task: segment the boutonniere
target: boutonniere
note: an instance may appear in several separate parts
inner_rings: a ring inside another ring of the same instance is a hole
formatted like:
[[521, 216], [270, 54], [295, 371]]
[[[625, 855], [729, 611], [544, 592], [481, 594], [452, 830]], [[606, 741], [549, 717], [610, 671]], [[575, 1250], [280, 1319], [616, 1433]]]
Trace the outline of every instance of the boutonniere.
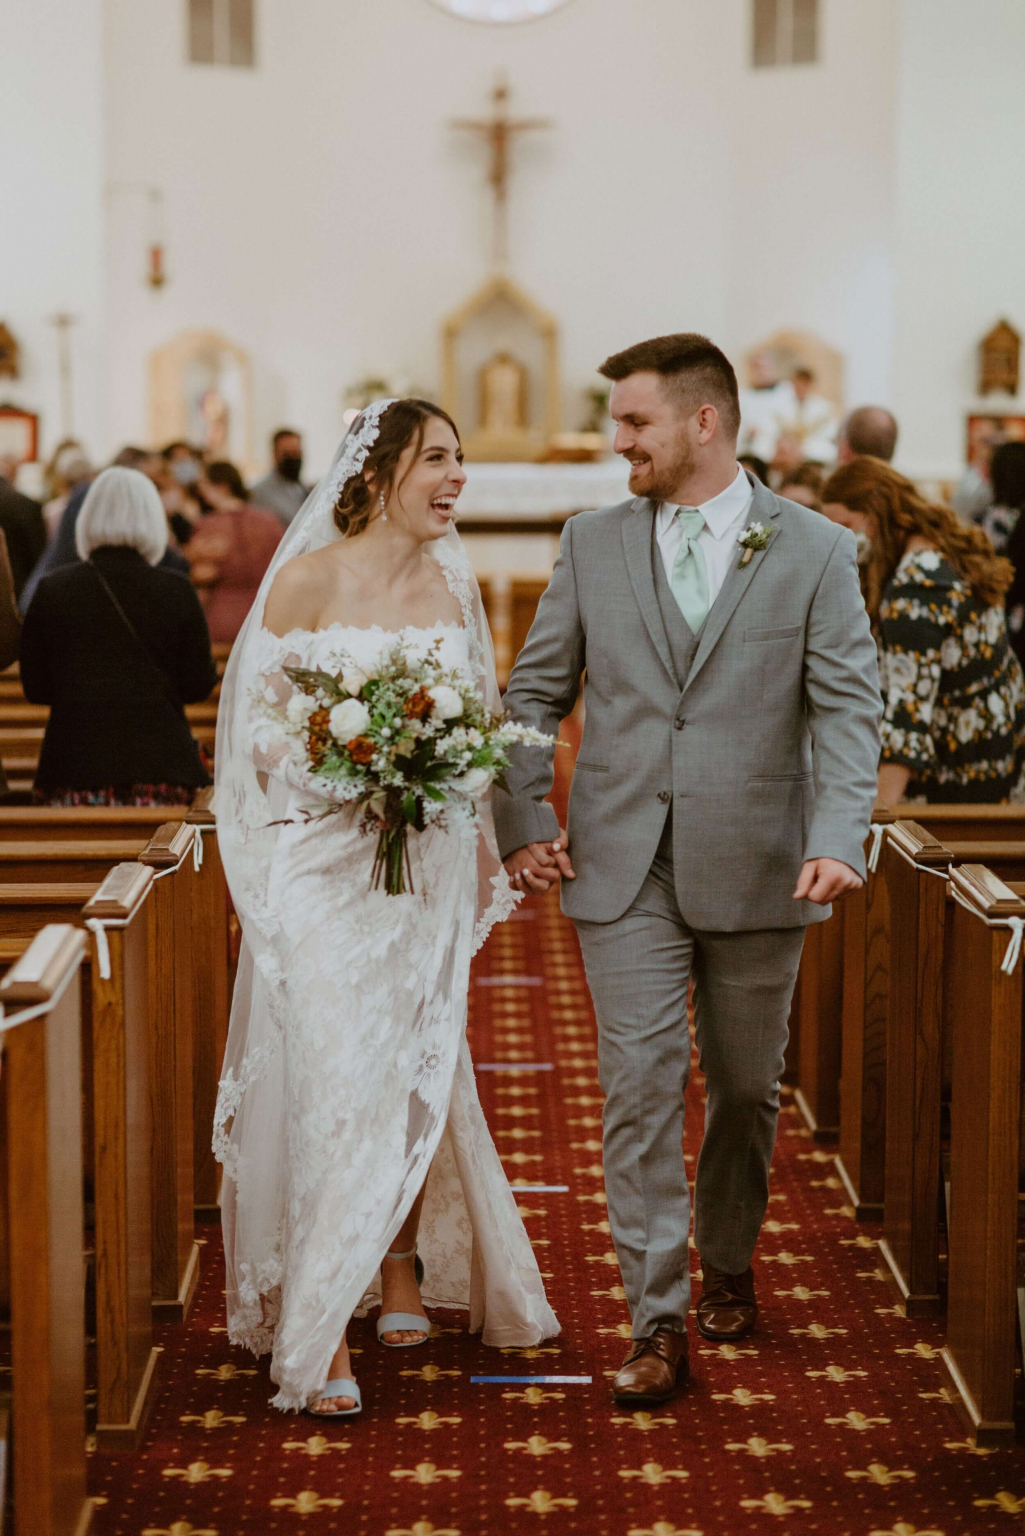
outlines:
[[774, 530], [758, 522], [749, 525], [739, 537], [737, 542], [743, 551], [738, 568], [742, 569], [749, 563], [756, 551], [764, 550], [772, 538]]

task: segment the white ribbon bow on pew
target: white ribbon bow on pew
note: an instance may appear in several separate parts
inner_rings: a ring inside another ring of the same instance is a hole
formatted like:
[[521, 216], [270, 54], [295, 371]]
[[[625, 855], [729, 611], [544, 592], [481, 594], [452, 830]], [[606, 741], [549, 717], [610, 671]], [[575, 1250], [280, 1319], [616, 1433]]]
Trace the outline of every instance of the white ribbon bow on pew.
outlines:
[[[1025, 919], [1015, 916], [992, 919], [984, 917], [977, 908], [964, 900], [959, 894], [956, 885], [951, 885], [951, 895], [966, 909], [981, 921], [992, 927], [1004, 927], [1010, 930], [1010, 937], [1001, 967], [1002, 973], [1011, 975], [1021, 956]], [[867, 866], [869, 872], [876, 873], [883, 842], [889, 831], [889, 825], [878, 824], [871, 827], [872, 845], [868, 853]], [[921, 872], [949, 880], [953, 866], [943, 869], [916, 864], [901, 847], [895, 838], [892, 844], [905, 860]]]

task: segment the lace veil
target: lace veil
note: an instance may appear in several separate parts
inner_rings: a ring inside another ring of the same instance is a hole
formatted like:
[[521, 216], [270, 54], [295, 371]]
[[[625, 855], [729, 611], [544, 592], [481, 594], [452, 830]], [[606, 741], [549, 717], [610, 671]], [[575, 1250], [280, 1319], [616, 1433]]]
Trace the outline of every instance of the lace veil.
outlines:
[[[275, 952], [280, 930], [268, 897], [268, 883], [280, 829], [273, 824], [288, 814], [289, 791], [280, 779], [260, 773], [254, 753], [251, 706], [258, 689], [265, 652], [263, 618], [268, 592], [281, 567], [291, 559], [326, 546], [341, 537], [332, 518], [340, 487], [363, 470], [367, 455], [379, 435], [381, 418], [394, 400], [374, 401], [357, 417], [336, 453], [330, 468], [309, 496], [281, 541], [230, 656], [222, 685], [216, 742], [215, 794], [218, 840], [232, 899], [242, 927], [242, 944], [214, 1126], [214, 1150], [230, 1179], [237, 1175], [238, 1146], [233, 1143], [231, 1123], [245, 1095], [269, 1070], [277, 1055], [282, 1025], [280, 994], [282, 972]], [[461, 606], [475, 682], [490, 711], [501, 711], [493, 648], [479, 588], [461, 541], [453, 528], [430, 548]], [[507, 917], [517, 901], [501, 864], [490, 806], [481, 801], [478, 840], [478, 895], [474, 950], [481, 945], [495, 922]]]

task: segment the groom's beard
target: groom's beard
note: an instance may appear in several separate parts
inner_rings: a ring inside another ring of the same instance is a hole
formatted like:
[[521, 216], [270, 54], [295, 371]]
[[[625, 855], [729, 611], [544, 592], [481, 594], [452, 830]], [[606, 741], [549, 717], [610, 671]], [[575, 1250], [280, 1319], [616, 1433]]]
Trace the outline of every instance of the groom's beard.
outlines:
[[689, 443], [685, 439], [680, 445], [676, 457], [656, 470], [650, 458], [638, 466], [631, 466], [630, 489], [635, 495], [641, 495], [658, 502], [676, 502], [679, 487], [689, 481], [696, 469], [696, 458]]

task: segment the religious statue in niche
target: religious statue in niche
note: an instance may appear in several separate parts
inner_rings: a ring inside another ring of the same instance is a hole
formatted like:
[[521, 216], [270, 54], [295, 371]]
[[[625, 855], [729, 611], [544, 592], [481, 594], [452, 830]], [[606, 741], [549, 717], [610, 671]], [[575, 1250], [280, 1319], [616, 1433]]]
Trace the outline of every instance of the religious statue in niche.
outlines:
[[508, 278], [496, 275], [443, 323], [443, 404], [464, 429], [464, 450], [469, 460], [520, 461], [544, 457], [547, 443], [559, 430], [558, 348], [556, 321]]
[[505, 350], [496, 353], [480, 370], [480, 427], [487, 434], [506, 435], [519, 433], [527, 429], [527, 402], [528, 380], [526, 367]]
[[486, 120], [457, 120], [452, 126], [484, 141], [489, 149], [488, 183], [492, 194], [492, 275], [463, 305], [442, 323], [443, 403], [465, 429], [464, 448], [468, 459], [518, 461], [546, 457], [546, 446], [559, 430], [560, 404], [557, 325], [555, 319], [509, 277], [507, 213], [512, 147], [518, 134], [548, 126], [544, 119], [512, 119], [508, 114], [509, 86], [500, 78], [492, 94], [493, 116]]
[[246, 351], [215, 331], [187, 330], [150, 355], [150, 439], [156, 447], [181, 437], [217, 457], [227, 457], [243, 467], [243, 473], [255, 470], [252, 457], [251, 392], [251, 363]]
[[1001, 320], [980, 342], [978, 395], [985, 395], [992, 391], [999, 391], [1016, 396], [1019, 386], [1021, 336], [1007, 320]]

